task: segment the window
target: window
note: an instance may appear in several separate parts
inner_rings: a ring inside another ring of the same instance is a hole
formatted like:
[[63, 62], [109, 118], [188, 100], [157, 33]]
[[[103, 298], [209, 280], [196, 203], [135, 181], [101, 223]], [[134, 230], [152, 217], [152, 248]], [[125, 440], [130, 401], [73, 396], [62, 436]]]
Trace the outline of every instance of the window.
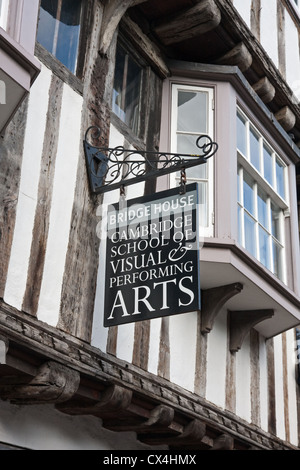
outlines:
[[288, 208], [287, 197], [287, 168], [285, 164], [244, 114], [238, 109], [237, 118], [237, 144], [238, 166], [238, 213], [239, 243], [281, 280], [285, 281], [284, 251], [284, 211]]
[[[208, 135], [213, 139], [213, 88], [208, 88], [196, 86], [173, 84], [172, 89], [171, 132], [171, 152], [182, 154], [200, 154], [200, 150], [196, 145], [197, 138], [202, 135]], [[213, 159], [209, 159], [208, 163], [196, 166], [186, 170], [187, 182], [197, 182], [199, 191], [200, 221], [203, 236], [212, 236], [213, 196]], [[180, 174], [171, 174], [171, 185], [178, 185]]]
[[1, 27], [5, 30], [7, 25], [7, 21], [8, 11], [9, 1], [7, 0], [0, 0], [0, 27]]
[[80, 30], [81, 8], [82, 4], [81, 0], [41, 0], [40, 13], [37, 35], [37, 41], [46, 49], [51, 53], [74, 74], [76, 70], [79, 42]]
[[142, 82], [142, 68], [124, 48], [119, 43], [117, 46], [115, 72], [114, 80], [112, 106], [112, 110], [137, 136], [139, 133], [139, 127], [140, 109], [141, 99], [140, 101]]

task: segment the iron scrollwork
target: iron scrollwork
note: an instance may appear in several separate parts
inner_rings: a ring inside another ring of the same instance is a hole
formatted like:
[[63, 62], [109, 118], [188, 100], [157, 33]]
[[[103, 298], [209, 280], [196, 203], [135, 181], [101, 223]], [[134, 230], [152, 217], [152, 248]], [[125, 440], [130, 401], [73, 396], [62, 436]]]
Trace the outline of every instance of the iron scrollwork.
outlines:
[[158, 152], [133, 149], [126, 149], [122, 146], [118, 146], [114, 148], [108, 148], [100, 145], [96, 146], [92, 145], [88, 139], [89, 133], [93, 141], [98, 141], [101, 145], [101, 132], [98, 127], [92, 126], [87, 129], [83, 143], [91, 191], [98, 194], [111, 190], [144, 181], [148, 178], [152, 177], [156, 177], [206, 163], [218, 150], [218, 144], [206, 135], [200, 135], [196, 141], [196, 145], [199, 149], [199, 154], [185, 154]]

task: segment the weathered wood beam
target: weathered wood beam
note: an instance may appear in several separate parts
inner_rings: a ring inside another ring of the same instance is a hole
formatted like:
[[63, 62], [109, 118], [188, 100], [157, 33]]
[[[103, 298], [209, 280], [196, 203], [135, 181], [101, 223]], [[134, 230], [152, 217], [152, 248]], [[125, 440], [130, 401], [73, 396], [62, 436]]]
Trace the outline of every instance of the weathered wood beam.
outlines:
[[129, 8], [144, 2], [147, 0], [109, 0], [104, 6], [101, 28], [100, 37], [100, 52], [105, 55], [111, 43], [112, 38], [118, 26], [120, 21], [127, 10]]
[[138, 25], [134, 22], [131, 19], [126, 13], [122, 20], [121, 26], [126, 28], [126, 33], [129, 38], [133, 41], [139, 51], [142, 55], [146, 55], [147, 61], [151, 62], [154, 69], [158, 72], [161, 77], [165, 78], [171, 74], [160, 51], [149, 39], [142, 31]]
[[245, 337], [252, 327], [266, 319], [271, 318], [274, 314], [274, 309], [263, 309], [261, 310], [256, 310], [234, 311], [229, 311], [230, 331], [230, 343], [229, 348], [231, 352], [237, 352], [241, 347]]
[[286, 106], [281, 109], [275, 114], [275, 117], [284, 130], [288, 132], [289, 131], [295, 126], [296, 121], [296, 117], [295, 115], [288, 106]]
[[235, 283], [227, 285], [218, 287], [205, 290], [202, 290], [201, 295], [201, 333], [207, 333], [211, 331], [213, 327], [214, 321], [221, 308], [225, 303], [228, 300], [233, 296], [241, 292], [243, 288], [242, 283]]
[[32, 404], [41, 404], [60, 403], [70, 399], [76, 392], [79, 386], [80, 378], [80, 373], [73, 370], [58, 363], [50, 361], [42, 365], [38, 370], [37, 374], [32, 380], [20, 379], [13, 377], [11, 379], [7, 376], [5, 383], [0, 383], [0, 398], [11, 401], [14, 403], [25, 405]]
[[204, 422], [195, 419], [182, 428], [182, 432], [181, 432], [176, 436], [169, 436], [164, 433], [151, 433], [151, 431], [147, 434], [138, 434], [138, 439], [143, 442], [149, 445], [168, 445], [174, 448], [184, 446], [195, 446], [201, 442], [206, 433], [206, 426]]
[[211, 449], [212, 450], [233, 450], [234, 448], [234, 439], [230, 436], [226, 434], [222, 434], [215, 439], [214, 440], [213, 445]]
[[232, 49], [222, 56], [215, 61], [215, 63], [221, 65], [225, 65], [238, 66], [242, 73], [249, 69], [252, 63], [252, 56], [243, 42], [241, 42]]
[[252, 86], [253, 89], [258, 95], [265, 104], [269, 103], [273, 100], [276, 91], [274, 86], [272, 85], [267, 77], [264, 77], [261, 79], [256, 83]]
[[183, 41], [204, 33], [217, 27], [221, 20], [221, 15], [220, 11], [216, 6], [214, 0], [202, 0], [191, 8], [183, 11], [160, 22], [155, 25], [153, 30], [160, 40], [165, 45], [169, 45]]

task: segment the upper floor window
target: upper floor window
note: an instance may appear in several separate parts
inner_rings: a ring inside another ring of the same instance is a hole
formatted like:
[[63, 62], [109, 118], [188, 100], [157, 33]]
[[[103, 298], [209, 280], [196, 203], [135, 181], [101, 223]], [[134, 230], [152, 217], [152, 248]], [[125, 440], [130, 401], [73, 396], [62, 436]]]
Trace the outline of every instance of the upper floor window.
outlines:
[[[214, 92], [213, 88], [179, 84], [172, 84], [171, 134], [171, 153], [198, 155], [202, 151], [196, 146], [196, 142], [199, 136], [204, 135], [208, 135], [213, 138], [213, 100]], [[213, 196], [213, 159], [209, 159], [207, 163], [190, 168], [186, 170], [187, 182], [197, 182], [199, 191], [199, 210], [200, 224], [203, 236], [212, 236]], [[178, 184], [180, 175], [179, 172], [171, 175], [171, 185]]]
[[37, 35], [37, 41], [51, 53], [73, 73], [77, 72], [76, 71], [80, 32], [81, 10], [82, 4], [82, 0], [41, 0], [40, 13]]
[[136, 60], [118, 43], [117, 48], [113, 90], [112, 107], [112, 111], [133, 131], [135, 135], [139, 135], [139, 127], [141, 100], [142, 76], [142, 68]]
[[2, 27], [5, 31], [7, 24], [8, 11], [9, 1], [7, 0], [0, 0], [0, 27]]
[[285, 281], [285, 251], [284, 228], [284, 213], [288, 208], [287, 193], [287, 168], [285, 164], [244, 114], [238, 109], [237, 118], [237, 144], [238, 166], [238, 213], [239, 241], [248, 251], [281, 280]]

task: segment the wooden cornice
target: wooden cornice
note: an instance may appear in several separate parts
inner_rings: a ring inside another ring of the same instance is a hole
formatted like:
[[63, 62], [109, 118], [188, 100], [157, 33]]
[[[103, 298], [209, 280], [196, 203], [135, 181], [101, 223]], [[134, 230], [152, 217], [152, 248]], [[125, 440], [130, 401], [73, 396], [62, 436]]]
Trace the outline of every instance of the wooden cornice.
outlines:
[[172, 449], [189, 449], [198, 450], [218, 448], [249, 449], [294, 449], [294, 447], [242, 420], [231, 413], [219, 409], [201, 397], [179, 387], [169, 381], [112, 356], [15, 309], [0, 301], [0, 337], [3, 344], [0, 368], [0, 398], [25, 405], [29, 403], [54, 403], [57, 409], [64, 413], [75, 415], [91, 415], [101, 419], [104, 427], [113, 431], [135, 431], [139, 440], [153, 445], [158, 442]]

